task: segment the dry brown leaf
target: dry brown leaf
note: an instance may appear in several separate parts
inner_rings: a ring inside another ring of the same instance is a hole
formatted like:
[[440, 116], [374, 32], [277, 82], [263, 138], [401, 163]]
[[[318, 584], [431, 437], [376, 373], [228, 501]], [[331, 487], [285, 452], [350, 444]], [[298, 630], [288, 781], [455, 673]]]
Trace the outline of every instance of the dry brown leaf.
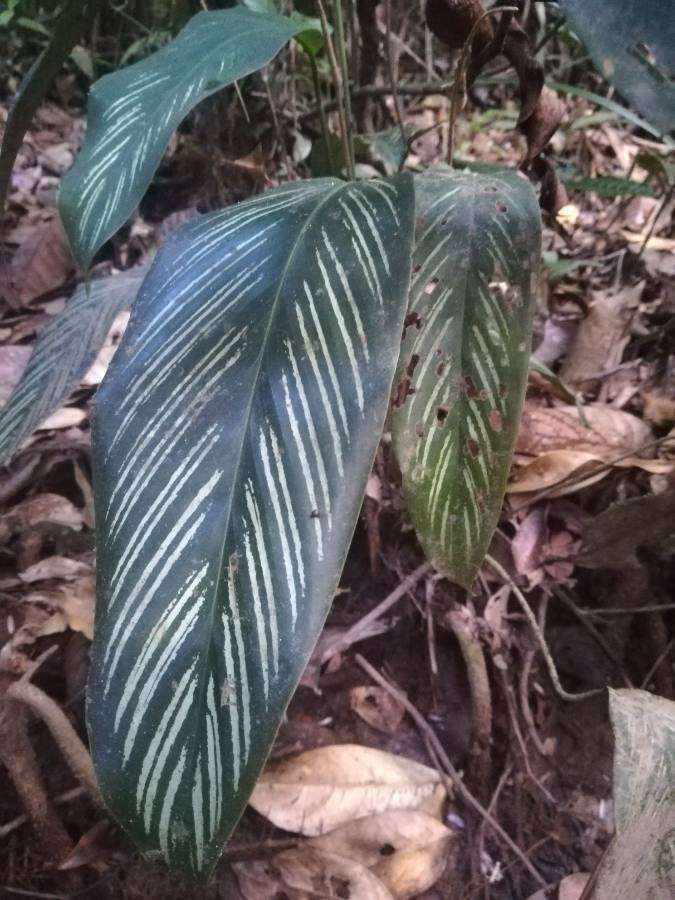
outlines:
[[41, 524], [49, 524], [68, 527], [79, 531], [82, 527], [83, 521], [82, 512], [68, 499], [59, 495], [50, 493], [44, 493], [28, 499], [17, 505], [0, 517], [0, 543], [5, 542], [11, 535]]
[[580, 900], [584, 890], [590, 878], [590, 873], [574, 873], [564, 878], [560, 883], [559, 887], [558, 900]]
[[322, 851], [327, 851], [356, 861], [367, 867], [382, 881], [396, 900], [406, 900], [430, 889], [441, 876], [447, 860], [449, 848], [455, 834], [430, 814], [413, 811], [395, 811], [362, 818], [309, 841], [310, 845]]
[[31, 592], [22, 599], [26, 602], [47, 606], [58, 611], [67, 627], [74, 631], [78, 631], [92, 641], [93, 633], [95, 598], [95, 576], [85, 576], [76, 579], [52, 590], [40, 592]]
[[336, 900], [343, 897], [352, 900], [393, 900], [392, 895], [380, 880], [361, 864], [337, 855], [320, 851], [305, 844], [301, 847], [278, 854], [270, 861], [257, 861], [250, 863], [237, 863], [233, 865], [240, 888], [246, 900], [311, 900]]
[[550, 408], [529, 405], [524, 409], [516, 445], [516, 454], [537, 456], [546, 452], [558, 450], [571, 450], [590, 454], [603, 459], [613, 459], [624, 453], [636, 454], [643, 451], [652, 439], [651, 429], [644, 421], [629, 413], [601, 404], [589, 404], [583, 408], [583, 414], [589, 428], [582, 423], [578, 410], [573, 406], [562, 406]]
[[376, 686], [358, 686], [351, 689], [350, 694], [350, 708], [372, 727], [385, 733], [394, 733], [400, 725], [405, 713], [404, 707], [399, 703], [383, 688]]
[[345, 744], [314, 749], [285, 760], [267, 769], [260, 778], [250, 799], [251, 806], [278, 827], [310, 836], [323, 834], [357, 818], [391, 810], [419, 810], [438, 816], [447, 793], [436, 771], [409, 759], [359, 745]]
[[10, 345], [0, 348], [0, 407], [4, 406], [20, 379], [32, 353], [32, 347]]
[[91, 567], [85, 563], [62, 556], [49, 556], [19, 573], [19, 578], [25, 583], [31, 583], [56, 578], [66, 580], [73, 580], [79, 577], [92, 574]]
[[8, 302], [17, 306], [27, 305], [39, 297], [61, 286], [73, 268], [73, 262], [66, 236], [58, 218], [55, 217], [36, 225], [29, 237], [21, 243], [13, 258], [10, 266], [4, 271], [3, 286]]
[[616, 291], [598, 291], [593, 293], [586, 318], [581, 323], [559, 374], [562, 380], [583, 390], [591, 390], [596, 385], [598, 374], [616, 367], [621, 361], [624, 349], [629, 339], [632, 325], [644, 288], [644, 281], [639, 284]]

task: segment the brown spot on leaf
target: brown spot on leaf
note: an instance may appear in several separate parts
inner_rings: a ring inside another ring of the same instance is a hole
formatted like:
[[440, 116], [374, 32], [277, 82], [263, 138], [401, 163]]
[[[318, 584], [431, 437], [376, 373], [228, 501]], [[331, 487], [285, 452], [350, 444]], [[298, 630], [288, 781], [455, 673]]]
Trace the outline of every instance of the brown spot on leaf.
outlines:
[[445, 405], [442, 405], [437, 408], [436, 417], [438, 426], [442, 426], [446, 419], [449, 413], [449, 407]]
[[479, 392], [474, 383], [470, 375], [465, 375], [463, 380], [464, 384], [464, 388], [467, 396], [471, 399], [475, 399], [479, 398]]
[[422, 422], [418, 422], [415, 427], [415, 431], [417, 436], [421, 438], [424, 436], [424, 429], [423, 424]]
[[472, 458], [477, 458], [480, 453], [480, 447], [477, 441], [471, 438], [469, 438], [466, 443], [467, 449]]
[[498, 433], [502, 431], [503, 426], [503, 422], [502, 417], [499, 411], [494, 408], [489, 414], [488, 419], [492, 430]]

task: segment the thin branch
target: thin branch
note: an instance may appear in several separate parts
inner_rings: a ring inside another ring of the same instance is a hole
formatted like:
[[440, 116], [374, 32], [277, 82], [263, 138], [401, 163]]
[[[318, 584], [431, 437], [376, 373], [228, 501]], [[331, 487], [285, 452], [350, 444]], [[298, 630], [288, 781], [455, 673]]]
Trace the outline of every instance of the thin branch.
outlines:
[[433, 761], [439, 760], [452, 781], [446, 781], [450, 792], [457, 791], [467, 805], [471, 806], [520, 860], [540, 886], [545, 886], [546, 882], [527, 857], [493, 817], [472, 794], [466, 786], [460, 774], [452, 764], [434, 730], [407, 697], [393, 686], [389, 681], [358, 653], [354, 659], [360, 667], [379, 685], [384, 689], [405, 708], [424, 737], [428, 739], [428, 745]]
[[385, 28], [386, 32], [385, 41], [385, 51], [390, 89], [393, 99], [396, 122], [400, 131], [404, 147], [407, 146], [407, 140], [401, 104], [399, 95], [397, 91], [394, 64], [392, 42], [391, 5], [391, 0], [385, 0]]
[[[321, 20], [324, 42], [331, 71], [336, 89], [337, 103], [336, 103], [346, 164], [351, 177], [353, 177], [350, 170], [351, 165], [349, 133], [344, 102], [345, 94], [342, 88], [342, 77], [336, 54], [324, 5], [322, 0], [317, 0], [317, 6]], [[330, 106], [324, 106], [326, 111]]]
[[486, 555], [485, 559], [493, 570], [508, 584], [522, 609], [534, 633], [544, 658], [553, 684], [557, 694], [562, 699], [569, 702], [577, 702], [602, 694], [604, 689], [594, 689], [589, 691], [573, 694], [567, 691], [562, 687], [556, 667], [551, 655], [543, 633], [525, 597], [509, 574], [499, 562], [489, 555]]
[[345, 119], [347, 146], [346, 144], [347, 166], [350, 179], [355, 179], [355, 159], [353, 135], [353, 128], [349, 76], [349, 69], [347, 57], [345, 33], [342, 11], [342, 0], [333, 0], [334, 22], [341, 77], [339, 83], [339, 88], [342, 94]]

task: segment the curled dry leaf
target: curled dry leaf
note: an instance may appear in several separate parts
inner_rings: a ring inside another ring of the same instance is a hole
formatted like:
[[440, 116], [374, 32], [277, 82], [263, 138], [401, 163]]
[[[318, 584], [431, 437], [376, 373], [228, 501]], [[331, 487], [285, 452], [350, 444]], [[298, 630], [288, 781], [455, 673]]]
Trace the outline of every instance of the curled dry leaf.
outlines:
[[92, 365], [81, 381], [84, 386], [98, 386], [102, 381], [116, 351], [129, 321], [131, 313], [127, 310], [122, 310], [115, 318], [102, 347]]
[[636, 285], [616, 291], [610, 290], [592, 292], [587, 316], [580, 324], [560, 372], [562, 380], [583, 390], [591, 390], [596, 386], [599, 374], [614, 368], [620, 363], [631, 332], [631, 328], [644, 288], [644, 281]]
[[436, 771], [409, 759], [359, 745], [345, 744], [330, 746], [304, 752], [267, 769], [258, 781], [250, 800], [251, 806], [279, 828], [311, 836], [323, 834], [357, 818], [392, 810], [420, 810], [438, 816], [447, 793]]
[[276, 855], [272, 860], [249, 863], [237, 863], [233, 865], [241, 891], [247, 900], [307, 900], [335, 900], [342, 897], [351, 900], [393, 900], [392, 895], [381, 881], [364, 866], [347, 858], [321, 851], [306, 845]]
[[82, 512], [68, 499], [59, 495], [51, 493], [44, 493], [28, 499], [17, 505], [0, 517], [0, 543], [4, 543], [13, 535], [39, 525], [48, 524], [80, 530], [83, 523]]
[[397, 811], [361, 818], [320, 837], [313, 838], [308, 842], [315, 848], [349, 858], [369, 868], [386, 886], [396, 900], [406, 900], [430, 889], [440, 877], [446, 865], [450, 845], [454, 837], [454, 833], [430, 814], [414, 811]]
[[66, 580], [73, 580], [79, 577], [92, 574], [91, 567], [85, 563], [65, 557], [54, 555], [46, 558], [30, 566], [24, 571], [19, 573], [19, 578], [25, 583], [31, 583], [55, 578]]
[[37, 604], [48, 607], [57, 612], [64, 622], [64, 626], [81, 633], [91, 641], [93, 637], [93, 633], [95, 598], [95, 578], [91, 576], [85, 576], [48, 591], [32, 592], [23, 598], [24, 602]]
[[43, 431], [69, 429], [82, 423], [87, 419], [87, 414], [86, 410], [75, 407], [64, 406], [57, 410], [40, 424], [37, 430]]
[[373, 728], [389, 734], [394, 733], [400, 725], [405, 712], [403, 706], [399, 703], [383, 688], [376, 686], [358, 686], [351, 689], [350, 694], [350, 708]]
[[575, 873], [566, 877], [560, 882], [558, 896], [558, 900], [580, 900], [584, 890], [590, 878], [590, 873]]
[[551, 88], [544, 86], [539, 93], [533, 110], [527, 118], [521, 121], [519, 128], [526, 138], [527, 144], [527, 151], [522, 164], [523, 169], [528, 166], [540, 155], [551, 139], [558, 128], [565, 112], [565, 104]]

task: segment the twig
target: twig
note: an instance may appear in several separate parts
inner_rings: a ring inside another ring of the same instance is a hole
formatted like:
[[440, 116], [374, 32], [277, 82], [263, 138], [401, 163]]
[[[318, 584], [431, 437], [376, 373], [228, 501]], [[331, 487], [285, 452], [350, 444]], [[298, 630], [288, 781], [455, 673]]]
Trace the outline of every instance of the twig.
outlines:
[[545, 758], [550, 755], [547, 751], [539, 735], [534, 719], [529, 701], [529, 677], [536, 650], [529, 650], [525, 655], [521, 669], [519, 689], [520, 695], [520, 704], [522, 713], [529, 730], [530, 735], [540, 755]]
[[427, 574], [433, 569], [430, 563], [424, 563], [418, 567], [411, 573], [383, 600], [367, 614], [352, 626], [334, 642], [327, 647], [322, 656], [321, 661], [322, 665], [338, 653], [342, 652], [368, 634], [370, 625], [384, 614], [399, 601]]
[[579, 608], [578, 611], [582, 616], [597, 617], [607, 617], [627, 615], [631, 616], [635, 614], [661, 612], [675, 610], [675, 604], [665, 604], [663, 605], [648, 605], [625, 609], [619, 608], [594, 609], [588, 608]]
[[471, 695], [472, 715], [472, 739], [471, 754], [474, 758], [476, 771], [472, 784], [481, 786], [482, 791], [487, 788], [491, 765], [490, 742], [492, 731], [492, 704], [489, 680], [485, 658], [476, 630], [475, 619], [466, 607], [458, 606], [446, 613], [442, 621], [453, 633], [458, 641], [467, 672]]
[[603, 689], [594, 689], [589, 691], [573, 694], [567, 691], [562, 686], [558, 674], [543, 633], [538, 624], [536, 618], [525, 597], [506, 570], [491, 555], [486, 555], [485, 559], [493, 570], [510, 586], [528, 621], [535, 635], [547, 666], [551, 680], [559, 697], [567, 702], [576, 702], [588, 699], [603, 693]]
[[[4, 838], [12, 832], [28, 822], [30, 818], [26, 815], [22, 814], [0, 826], [0, 839]], [[87, 793], [84, 787], [78, 786], [56, 796], [53, 801], [54, 805], [59, 805], [67, 803], [78, 798]]]
[[393, 101], [396, 121], [402, 137], [403, 146], [407, 147], [407, 140], [402, 109], [398, 92], [397, 91], [394, 64], [392, 42], [391, 7], [391, 0], [385, 0], [385, 29], [386, 33], [385, 42], [385, 46], [388, 75]]
[[354, 661], [379, 685], [383, 688], [406, 709], [421, 733], [428, 741], [427, 745], [434, 762], [440, 761], [444, 770], [451, 777], [445, 782], [451, 792], [456, 790], [467, 805], [473, 808], [520, 860], [540, 886], [545, 886], [546, 882], [527, 857], [493, 817], [470, 792], [456, 768], [452, 764], [434, 730], [407, 697], [397, 689], [361, 655], [357, 654]]
[[7, 687], [6, 696], [27, 706], [45, 722], [73, 772], [86, 788], [94, 801], [99, 805], [103, 805], [90, 755], [68, 719], [56, 702], [38, 687], [22, 679]]
[[[348, 171], [350, 171], [349, 133], [344, 102], [345, 95], [342, 89], [342, 77], [336, 54], [324, 5], [322, 0], [317, 0], [317, 6], [321, 20], [324, 42], [331, 71], [336, 88], [337, 108], [343, 147]], [[324, 110], [329, 110], [330, 106], [324, 106]]]
[[347, 57], [345, 32], [342, 11], [342, 0], [332, 0], [334, 25], [336, 34], [337, 51], [339, 55], [339, 60], [341, 77], [339, 83], [339, 88], [342, 94], [346, 128], [346, 146], [347, 166], [350, 179], [355, 179], [355, 161], [349, 76], [349, 69]]
[[286, 170], [286, 178], [291, 181], [292, 175], [292, 171], [284, 137], [280, 124], [270, 86], [266, 67], [261, 72], [261, 76], [264, 84], [272, 118], [275, 134], [281, 150]]
[[675, 638], [671, 639], [662, 652], [658, 657], [643, 680], [642, 684], [640, 685], [641, 689], [645, 689], [648, 685], [650, 681], [675, 645]]
[[322, 135], [326, 151], [329, 167], [332, 174], [336, 174], [337, 171], [335, 167], [330, 140], [330, 134], [321, 87], [317, 63], [313, 54], [309, 54], [309, 58], [313, 84], [317, 102], [321, 126]]

